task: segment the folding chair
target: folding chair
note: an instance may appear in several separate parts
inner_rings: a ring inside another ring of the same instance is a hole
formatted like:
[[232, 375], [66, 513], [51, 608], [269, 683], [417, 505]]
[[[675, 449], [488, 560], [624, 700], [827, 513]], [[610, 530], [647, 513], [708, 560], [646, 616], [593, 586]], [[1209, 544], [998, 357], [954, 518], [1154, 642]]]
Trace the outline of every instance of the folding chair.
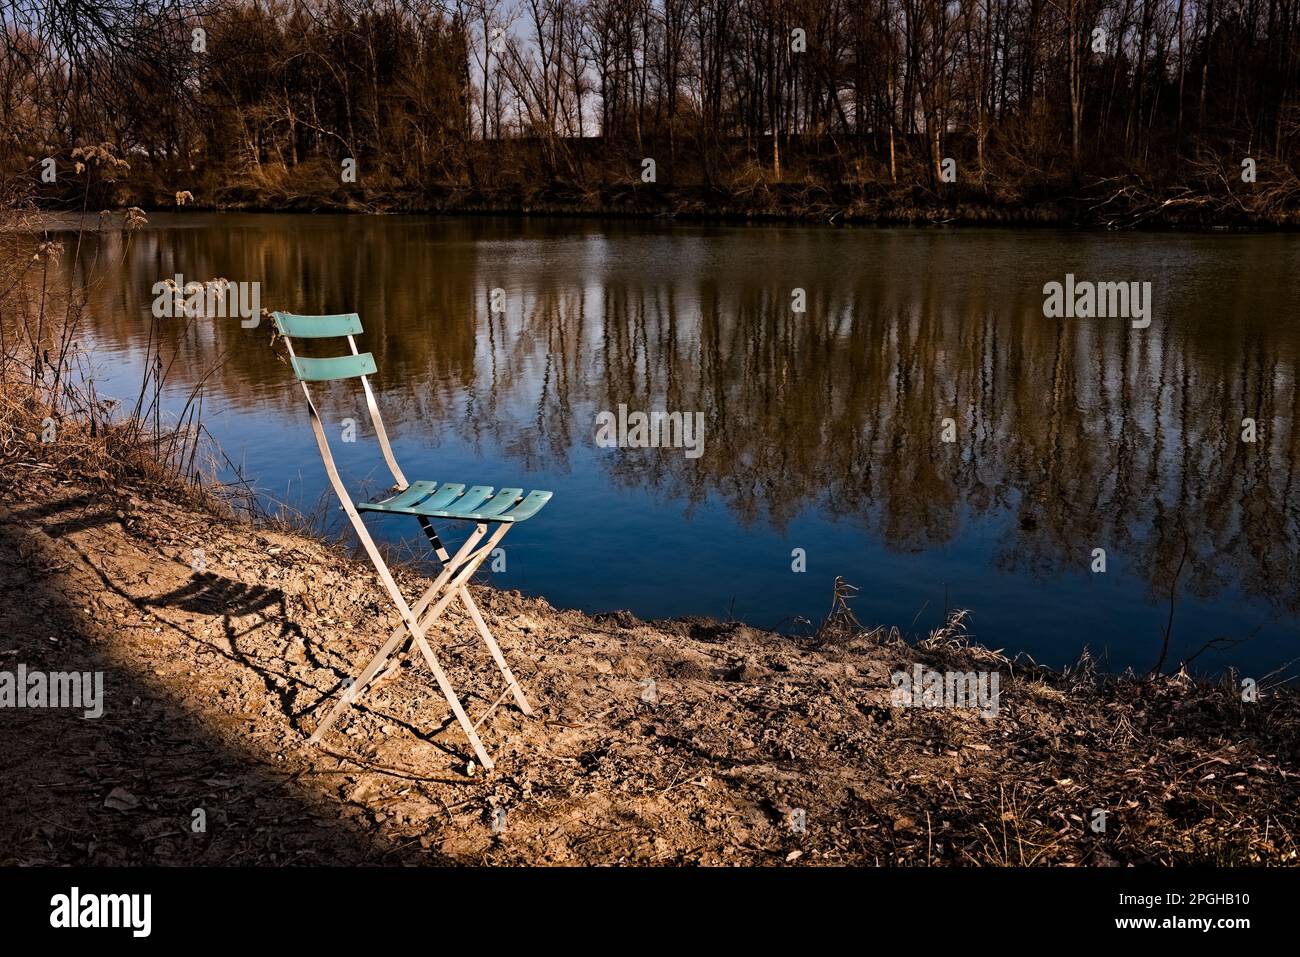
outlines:
[[[275, 327], [286, 343], [290, 363], [307, 399], [312, 425], [330, 482], [402, 620], [312, 734], [309, 744], [315, 744], [388, 663], [393, 671], [412, 642], [418, 648], [484, 769], [491, 770], [495, 764], [484, 748], [476, 730], [510, 693], [525, 716], [534, 713], [466, 585], [485, 558], [495, 549], [513, 525], [533, 517], [552, 498], [552, 492], [490, 487], [423, 481], [408, 482], [397, 463], [367, 377], [377, 372], [372, 353], [359, 353], [354, 337], [363, 331], [358, 314], [311, 316], [272, 312]], [[379, 502], [354, 504], [340, 478], [308, 383], [359, 378], [385, 461], [395, 480], [395, 494]], [[476, 721], [471, 722], [426, 638], [427, 631], [456, 597], [463, 603], [504, 679], [506, 688]], [[407, 604], [360, 516], [362, 511], [415, 516], [443, 568], [432, 585], [414, 605]], [[329, 358], [305, 358], [295, 354], [292, 339], [346, 338], [352, 354]], [[447, 519], [474, 523], [474, 530], [453, 557], [447, 552], [433, 526], [432, 519]]]

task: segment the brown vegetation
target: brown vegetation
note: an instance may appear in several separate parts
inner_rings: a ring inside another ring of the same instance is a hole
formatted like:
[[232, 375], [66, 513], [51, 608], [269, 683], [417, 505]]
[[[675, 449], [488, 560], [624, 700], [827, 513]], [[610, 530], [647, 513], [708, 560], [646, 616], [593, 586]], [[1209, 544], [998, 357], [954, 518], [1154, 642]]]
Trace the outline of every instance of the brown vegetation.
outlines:
[[[1300, 23], [1273, 5], [1192, 0], [960, 0], [528, 0], [286, 0], [282, 2], [131, 0], [115, 3], [20, 0], [0, 13], [0, 175], [37, 183], [46, 203], [159, 206], [230, 208], [397, 210], [496, 210], [799, 218], [823, 221], [1072, 222], [1120, 227], [1148, 225], [1295, 225], [1299, 205], [1297, 87], [1300, 76]], [[74, 151], [106, 142], [136, 171], [128, 183], [87, 179]], [[42, 181], [46, 157], [57, 160], [58, 181]], [[341, 176], [345, 159], [358, 163], [355, 183]], [[641, 178], [646, 157], [656, 160], [655, 182]], [[946, 158], [955, 160], [955, 183], [942, 175]], [[1257, 176], [1242, 176], [1247, 157]]]

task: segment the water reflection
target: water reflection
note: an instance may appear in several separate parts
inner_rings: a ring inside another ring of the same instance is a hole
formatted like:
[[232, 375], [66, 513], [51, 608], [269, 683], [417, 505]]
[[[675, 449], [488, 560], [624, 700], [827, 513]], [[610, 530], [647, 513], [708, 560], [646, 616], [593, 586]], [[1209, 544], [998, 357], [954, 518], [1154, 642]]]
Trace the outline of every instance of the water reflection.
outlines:
[[[429, 448], [453, 437], [484, 457], [506, 460], [505, 473], [596, 471], [610, 488], [644, 492], [685, 521], [703, 503], [724, 502], [738, 528], [764, 527], [779, 536], [812, 513], [896, 553], [928, 553], [992, 532], [990, 574], [1013, 575], [1027, 593], [1063, 576], [1086, 574], [1093, 547], [1101, 547], [1146, 603], [1167, 602], [1176, 576], [1178, 594], [1250, 608], [1255, 617], [1297, 614], [1297, 351], [1295, 239], [1288, 237], [1195, 237], [698, 228], [332, 217], [163, 217], [129, 240], [109, 233], [64, 264], [83, 278], [97, 261], [124, 264], [94, 289], [93, 331], [101, 343], [131, 344], [146, 335], [151, 283], [164, 276], [262, 281], [264, 305], [302, 312], [360, 311], [379, 366], [381, 400], [395, 436]], [[224, 357], [209, 389], [226, 406], [297, 429], [301, 409], [262, 327], [250, 332], [229, 320], [170, 327], [180, 380], [191, 383]], [[1049, 320], [1042, 317], [1042, 284], [1067, 273], [1154, 282], [1155, 321], [1142, 331], [1121, 320]], [[595, 415], [624, 403], [631, 409], [702, 411], [706, 424], [704, 455], [694, 460], [672, 450], [594, 450]], [[349, 415], [353, 394], [336, 388], [323, 397], [327, 417]], [[1260, 442], [1241, 441], [1243, 417], [1259, 422]], [[940, 442], [943, 419], [956, 420], [957, 442]], [[807, 313], [790, 310], [794, 288], [806, 290]], [[505, 290], [507, 310], [492, 313], [491, 292]]]

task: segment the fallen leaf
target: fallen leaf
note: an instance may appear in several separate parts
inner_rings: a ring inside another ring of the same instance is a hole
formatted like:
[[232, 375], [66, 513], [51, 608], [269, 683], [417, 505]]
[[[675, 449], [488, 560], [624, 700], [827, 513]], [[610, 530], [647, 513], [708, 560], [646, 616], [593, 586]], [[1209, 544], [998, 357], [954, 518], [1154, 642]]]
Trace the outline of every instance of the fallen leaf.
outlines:
[[134, 795], [119, 786], [113, 789], [107, 797], [104, 806], [111, 809], [120, 810], [130, 810], [138, 807], [139, 801]]

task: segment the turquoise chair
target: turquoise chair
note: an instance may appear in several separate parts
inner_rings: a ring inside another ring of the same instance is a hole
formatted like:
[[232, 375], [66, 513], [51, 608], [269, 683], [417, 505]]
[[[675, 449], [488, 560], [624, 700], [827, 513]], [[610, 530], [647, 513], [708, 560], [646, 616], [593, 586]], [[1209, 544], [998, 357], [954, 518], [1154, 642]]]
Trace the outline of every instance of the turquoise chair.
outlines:
[[[359, 352], [354, 337], [363, 332], [358, 314], [311, 316], [272, 312], [275, 327], [286, 343], [290, 364], [306, 395], [312, 425], [329, 480], [382, 582], [403, 620], [318, 726], [308, 743], [316, 744], [342, 713], [387, 666], [390, 674], [400, 664], [403, 647], [415, 643], [481, 763], [487, 771], [495, 767], [476, 730], [510, 693], [525, 716], [534, 713], [466, 585], [485, 558], [497, 547], [511, 527], [536, 515], [552, 496], [552, 492], [480, 486], [422, 481], [408, 482], [397, 463], [367, 377], [377, 372], [373, 355]], [[385, 461], [394, 478], [396, 492], [382, 501], [354, 503], [340, 478], [308, 383], [359, 378]], [[429, 629], [453, 599], [462, 601], [506, 682], [504, 691], [477, 721], [471, 722], [425, 637]], [[361, 511], [416, 516], [443, 568], [430, 587], [413, 606], [407, 604], [362, 520]], [[303, 358], [294, 352], [293, 339], [346, 338], [352, 354], [329, 358]], [[475, 529], [454, 556], [449, 554], [434, 529], [432, 519], [472, 522]]]

